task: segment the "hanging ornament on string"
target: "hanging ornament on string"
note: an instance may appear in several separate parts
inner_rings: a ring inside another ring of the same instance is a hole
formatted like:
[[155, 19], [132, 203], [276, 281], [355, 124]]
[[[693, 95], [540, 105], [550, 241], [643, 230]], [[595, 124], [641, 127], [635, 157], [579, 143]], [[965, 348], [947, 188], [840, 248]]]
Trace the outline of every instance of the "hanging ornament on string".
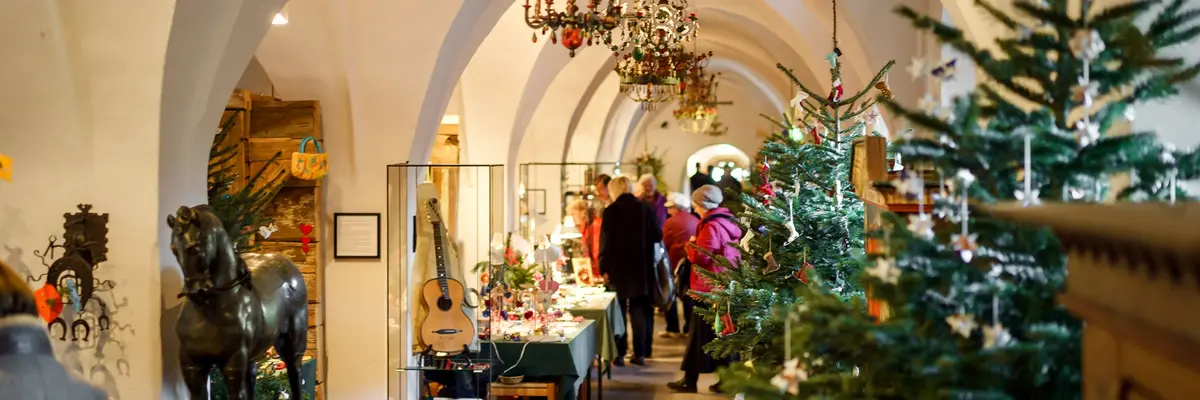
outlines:
[[838, 59], [842, 54], [839, 48], [835, 47], [833, 51], [825, 56], [824, 58], [830, 65], [831, 69], [837, 69]]
[[842, 85], [841, 78], [834, 80], [833, 84], [833, 88], [827, 100], [834, 103], [839, 102], [844, 94], [844, 89]]
[[751, 240], [756, 236], [754, 231], [750, 230], [741, 238], [739, 242], [739, 246], [744, 252], [748, 253], [752, 253], [752, 248], [751, 250], [750, 244]]
[[794, 358], [785, 362], [783, 370], [777, 375], [771, 379], [770, 383], [777, 388], [782, 393], [786, 393], [797, 396], [799, 383], [809, 380], [809, 374], [800, 364], [800, 360]]
[[768, 173], [770, 169], [770, 167], [768, 163], [764, 161], [761, 165], [760, 173], [763, 183], [758, 188], [759, 194], [763, 196], [762, 201], [764, 206], [770, 206], [771, 198], [776, 196], [776, 193], [772, 184], [769, 179]]
[[880, 257], [875, 259], [875, 266], [865, 270], [868, 274], [886, 283], [894, 285], [897, 284], [901, 273], [899, 269], [895, 267], [895, 260], [887, 257]]
[[921, 212], [920, 213], [908, 216], [908, 223], [907, 228], [915, 236], [927, 240], [931, 240], [936, 236], [933, 230], [934, 226], [934, 222], [929, 214]]
[[802, 253], [802, 263], [800, 267], [793, 273], [793, 277], [800, 281], [801, 283], [805, 284], [809, 284], [809, 279], [806, 272], [815, 267], [807, 261], [808, 251], [807, 246]]
[[975, 178], [973, 174], [968, 170], [962, 169], [957, 174], [961, 185], [959, 189], [960, 207], [960, 213], [958, 217], [961, 227], [961, 232], [956, 234], [952, 235], [951, 240], [956, 251], [958, 251], [963, 261], [969, 263], [973, 258], [975, 252], [978, 246], [976, 242], [978, 234], [970, 232], [968, 227], [969, 217], [968, 191]]
[[1023, 190], [1016, 192], [1015, 197], [1026, 207], [1031, 205], [1040, 204], [1039, 196], [1039, 191], [1033, 188], [1032, 152], [1031, 147], [1033, 133], [1032, 129], [1025, 127], [1020, 127], [1016, 133], [1022, 136], [1024, 141], [1024, 164], [1022, 172]]
[[999, 301], [998, 296], [993, 295], [993, 312], [992, 325], [982, 327], [984, 337], [983, 348], [988, 349], [998, 347], [1006, 347], [1012, 340], [1011, 335], [1005, 327], [1000, 323], [999, 318], [1000, 313], [999, 308]]
[[925, 75], [927, 68], [927, 63], [923, 58], [913, 57], [906, 68], [907, 72], [914, 81], [921, 78]]
[[938, 104], [931, 94], [927, 93], [918, 101], [918, 108], [927, 114], [932, 114], [938, 109]]
[[785, 246], [789, 244], [798, 238], [799, 234], [795, 227], [794, 220], [794, 197], [788, 200], [789, 212], [789, 216], [787, 220], [784, 225], [788, 232], [788, 237], [784, 244]]
[[809, 142], [816, 146], [821, 146], [823, 141], [822, 137], [819, 130], [819, 125], [810, 128], [809, 135]]
[[774, 256], [773, 251], [773, 240], [768, 236], [769, 246], [769, 250], [764, 256], [764, 260], [766, 261], [766, 265], [762, 272], [765, 275], [773, 273], [779, 270], [779, 266]]
[[945, 321], [953, 332], [965, 338], [969, 338], [978, 325], [975, 321], [974, 315], [965, 313], [960, 309], [958, 314], [957, 314], [946, 317]]
[[809, 96], [806, 92], [800, 91], [791, 99], [790, 103], [795, 118], [799, 118], [801, 113], [803, 112], [803, 103]]
[[880, 91], [881, 96], [887, 99], [894, 99], [894, 94], [888, 84], [885, 77], [885, 80], [880, 82], [876, 83], [874, 87]]

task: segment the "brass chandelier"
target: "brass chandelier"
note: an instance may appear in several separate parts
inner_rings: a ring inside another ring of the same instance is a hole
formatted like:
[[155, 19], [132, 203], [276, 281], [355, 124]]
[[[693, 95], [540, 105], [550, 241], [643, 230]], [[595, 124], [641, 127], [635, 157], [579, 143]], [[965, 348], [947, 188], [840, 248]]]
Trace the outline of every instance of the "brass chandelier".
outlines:
[[628, 54], [620, 57], [615, 68], [620, 78], [620, 92], [625, 94], [633, 100], [639, 102], [645, 110], [654, 110], [658, 104], [672, 100], [680, 93], [680, 81], [692, 71], [702, 70], [711, 57], [712, 53], [700, 54], [689, 52], [680, 47], [675, 47], [664, 52]]
[[719, 103], [716, 97], [719, 73], [706, 76], [702, 68], [687, 75], [686, 79], [681, 83], [681, 94], [679, 98], [679, 107], [673, 114], [682, 130], [694, 134], [703, 134], [709, 131], [717, 117], [719, 104], [733, 104], [729, 102]]
[[699, 29], [698, 19], [694, 13], [688, 13], [688, 0], [634, 0], [632, 4], [620, 8], [622, 12], [619, 26], [621, 31], [620, 41], [614, 41], [611, 31], [603, 40], [615, 53], [621, 53], [626, 51], [664, 54], [696, 37]]
[[[561, 39], [562, 45], [568, 49], [573, 58], [577, 49], [584, 44], [591, 45], [601, 40], [593, 40], [598, 37], [606, 43], [611, 42], [611, 31], [618, 27], [622, 15], [619, 0], [608, 0], [608, 6], [601, 7], [602, 0], [588, 0], [587, 11], [581, 10], [574, 0], [566, 0], [566, 7], [561, 11], [556, 11], [554, 6], [555, 0], [533, 0], [534, 4], [530, 5], [530, 0], [525, 0], [525, 21], [528, 26], [539, 31], [544, 35], [548, 33], [552, 43], [556, 43]], [[538, 33], [533, 33], [533, 43], [537, 42]]]

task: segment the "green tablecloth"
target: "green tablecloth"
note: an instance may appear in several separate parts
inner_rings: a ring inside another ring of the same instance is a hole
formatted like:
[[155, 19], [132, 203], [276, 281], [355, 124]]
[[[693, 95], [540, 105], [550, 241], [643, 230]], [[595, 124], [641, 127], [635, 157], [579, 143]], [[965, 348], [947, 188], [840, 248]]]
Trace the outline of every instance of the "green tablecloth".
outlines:
[[[588, 375], [597, 350], [595, 321], [588, 321], [581, 322], [576, 331], [567, 335], [567, 341], [563, 342], [547, 338], [540, 342], [536, 338], [531, 342], [494, 341], [496, 349], [499, 354], [495, 374], [499, 375], [521, 359], [520, 365], [509, 374], [523, 374], [526, 380], [558, 379], [560, 399], [575, 399], [578, 395], [578, 389]], [[521, 357], [522, 347], [529, 342], [523, 358]]]
[[587, 304], [573, 305], [565, 305], [564, 309], [573, 315], [596, 321], [599, 326], [597, 330], [598, 340], [598, 354], [603, 361], [610, 362], [616, 358], [615, 337], [624, 335], [626, 330], [621, 307], [617, 304], [614, 292], [605, 292], [589, 296]]

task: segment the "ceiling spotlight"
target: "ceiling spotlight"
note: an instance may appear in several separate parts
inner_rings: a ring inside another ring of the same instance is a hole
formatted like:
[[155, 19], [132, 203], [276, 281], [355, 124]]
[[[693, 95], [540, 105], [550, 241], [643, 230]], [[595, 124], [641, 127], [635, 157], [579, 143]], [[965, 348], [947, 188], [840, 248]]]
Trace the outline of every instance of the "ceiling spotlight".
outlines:
[[285, 25], [289, 22], [287, 17], [282, 13], [277, 13], [274, 17], [272, 21], [272, 25]]

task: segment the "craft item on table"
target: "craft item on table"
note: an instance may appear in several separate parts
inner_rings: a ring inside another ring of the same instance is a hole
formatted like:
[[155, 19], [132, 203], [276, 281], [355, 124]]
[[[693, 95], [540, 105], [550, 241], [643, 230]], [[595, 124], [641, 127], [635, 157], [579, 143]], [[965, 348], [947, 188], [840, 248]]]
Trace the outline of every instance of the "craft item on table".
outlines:
[[265, 239], [269, 239], [272, 234], [278, 231], [278, 227], [273, 223], [269, 224], [270, 225], [262, 226], [258, 227], [259, 234]]
[[301, 239], [302, 245], [302, 252], [306, 254], [310, 252], [310, 245], [312, 240], [310, 236], [314, 228], [312, 224], [302, 223], [299, 227], [303, 235]]
[[[322, 144], [313, 137], [306, 137], [301, 140], [298, 151], [292, 154], [290, 173], [294, 176], [300, 179], [309, 180], [318, 180], [322, 178], [327, 174], [328, 166], [328, 155], [323, 153]], [[315, 146], [315, 154], [306, 153], [307, 144], [311, 141]]]
[[8, 182], [12, 183], [12, 158], [4, 154], [0, 154], [0, 178]]
[[34, 297], [39, 315], [48, 323], [53, 322], [61, 313], [63, 309], [63, 304], [61, 300], [61, 296], [56, 288], [52, 285], [48, 283], [41, 288], [34, 292]]

